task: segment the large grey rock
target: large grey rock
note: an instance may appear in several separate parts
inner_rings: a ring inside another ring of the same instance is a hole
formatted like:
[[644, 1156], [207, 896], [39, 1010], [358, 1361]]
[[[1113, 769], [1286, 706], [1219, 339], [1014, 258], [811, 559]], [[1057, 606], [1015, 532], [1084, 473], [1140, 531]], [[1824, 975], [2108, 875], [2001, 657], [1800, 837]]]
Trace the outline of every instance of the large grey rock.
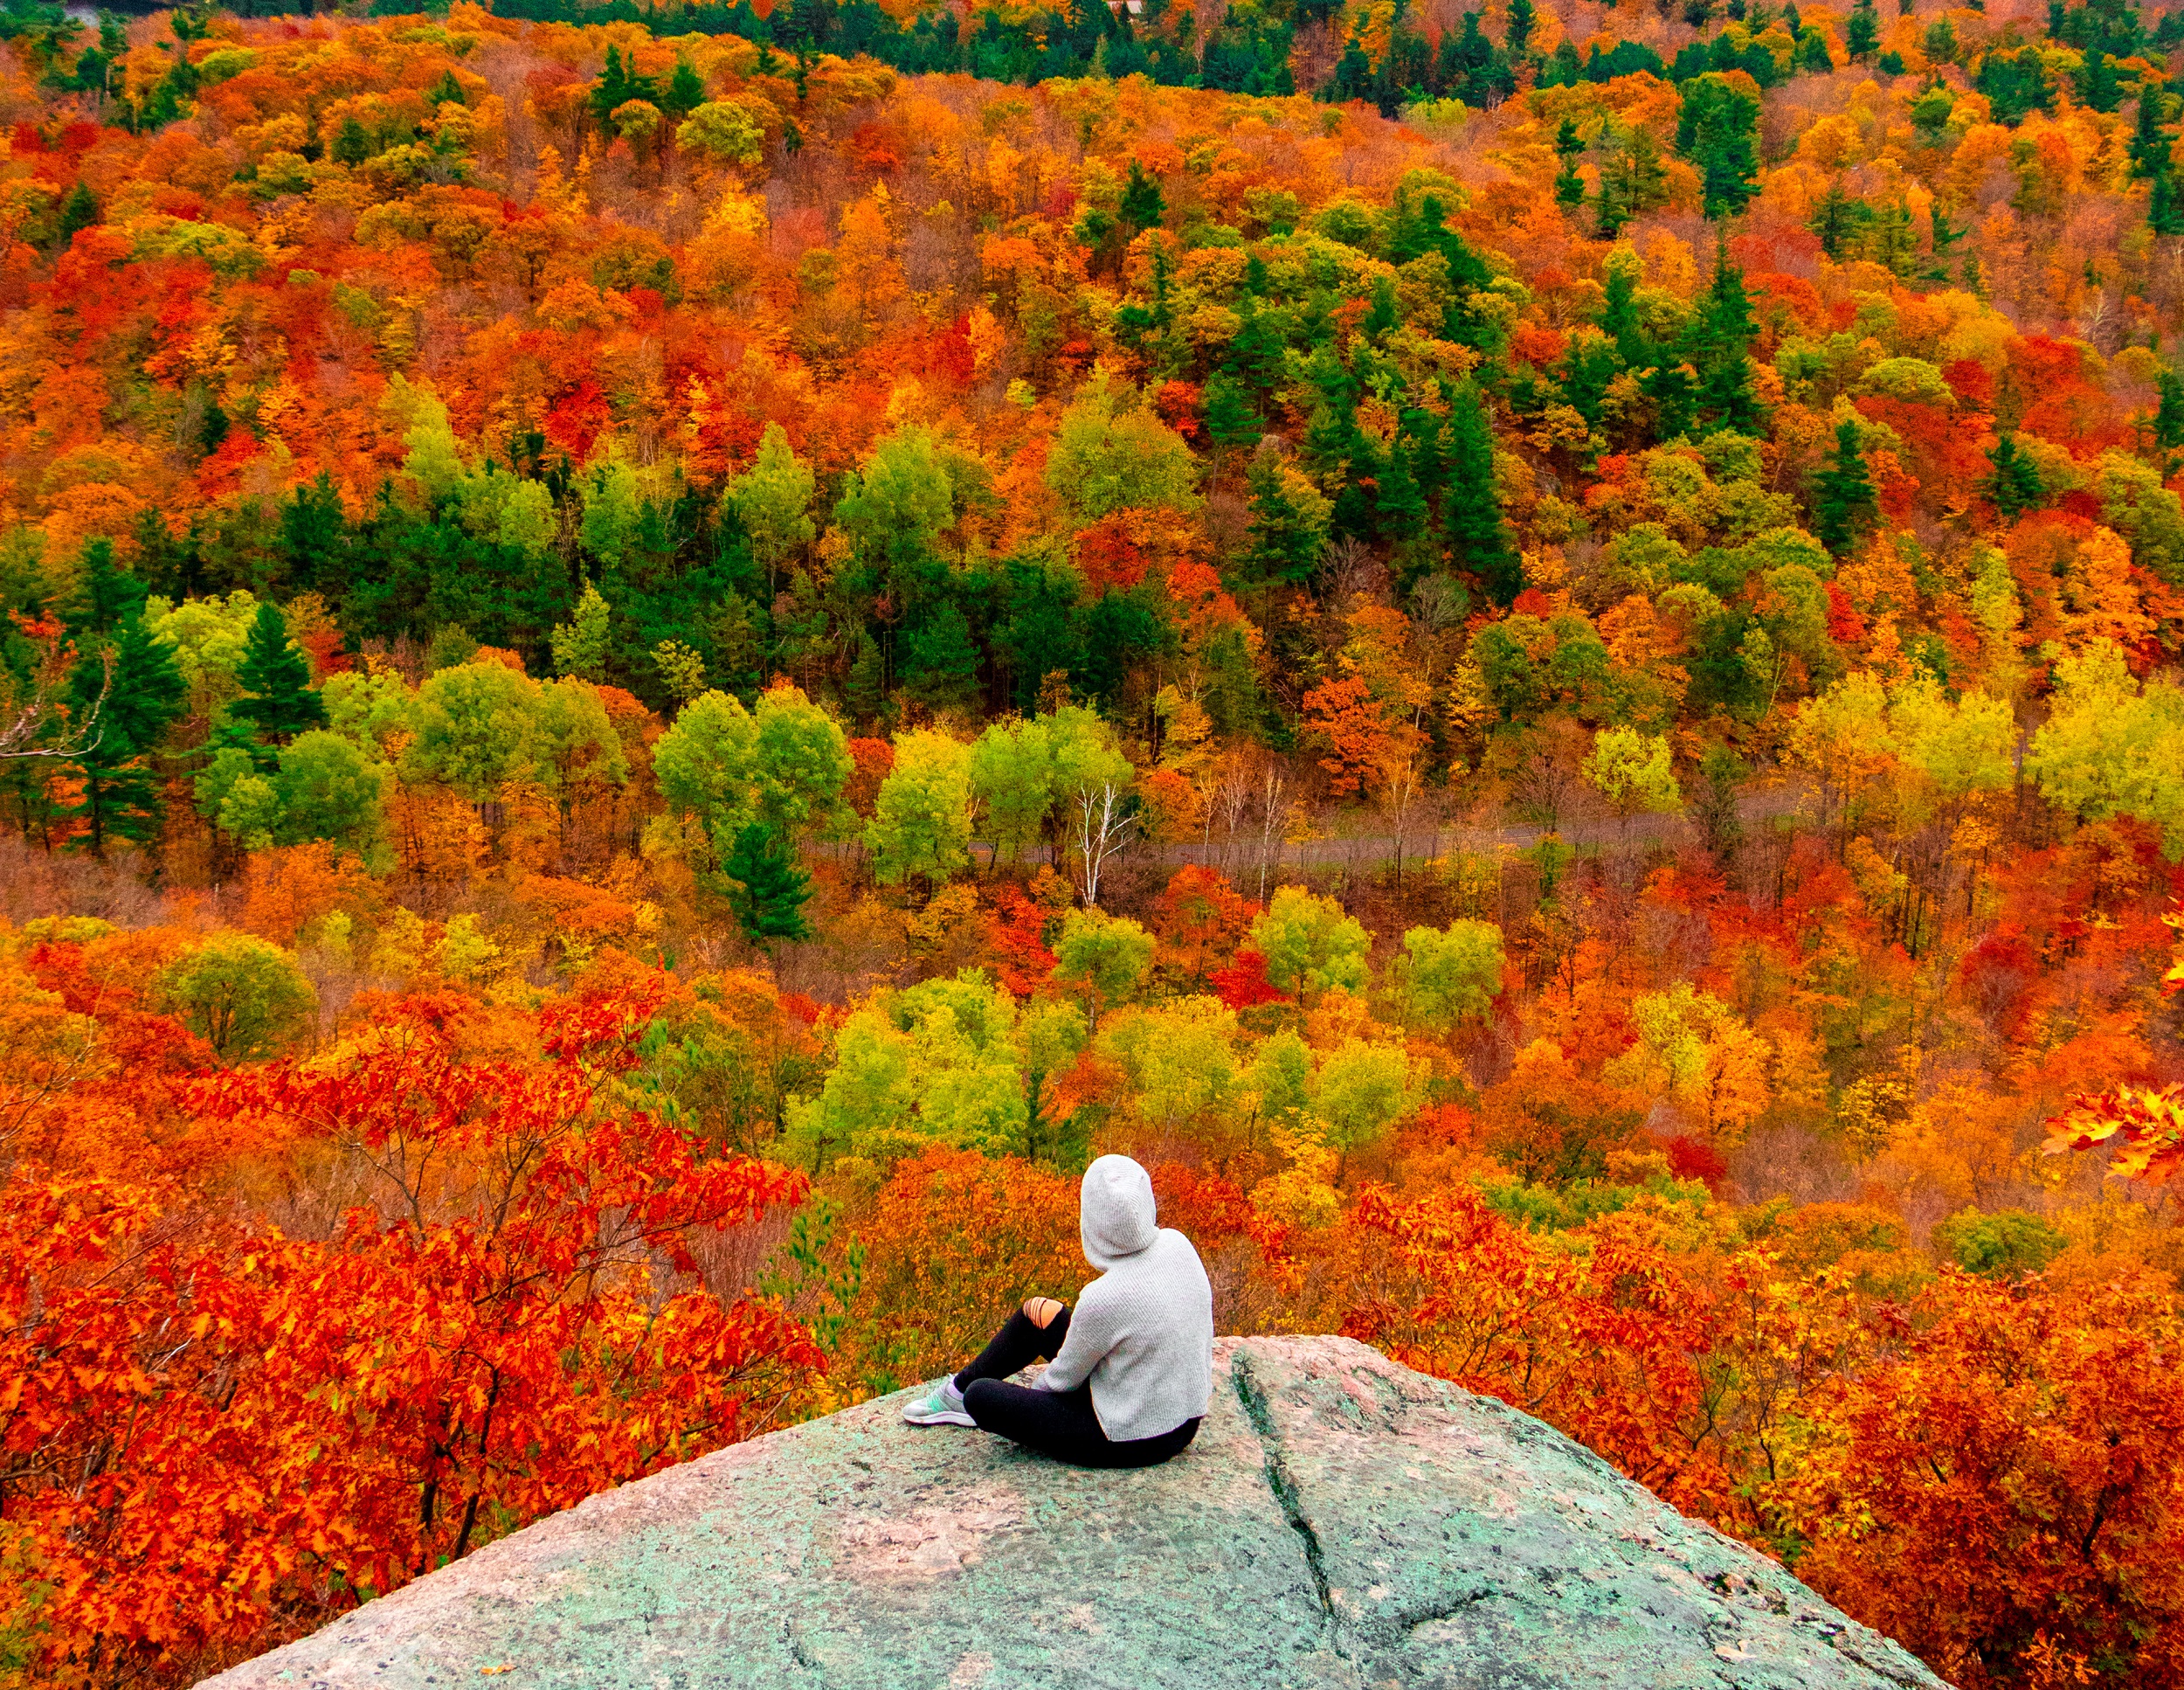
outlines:
[[1502, 1404], [1406, 1370], [1354, 1341], [1327, 1337], [1226, 1340], [1217, 1347], [1215, 1403], [1192, 1448], [1165, 1467], [1120, 1475], [1068, 1470], [972, 1430], [907, 1428], [890, 1397], [734, 1448], [590, 1500], [362, 1609], [308, 1638], [207, 1681], [220, 1687], [494, 1685], [494, 1690], [699, 1690], [700, 1686], [961, 1690], [1019, 1686], [1331, 1690], [1533, 1690], [1572, 1685], [1665, 1690], [1938, 1686], [1903, 1650], [1843, 1617], [1770, 1561], [1679, 1513], [1552, 1429]]

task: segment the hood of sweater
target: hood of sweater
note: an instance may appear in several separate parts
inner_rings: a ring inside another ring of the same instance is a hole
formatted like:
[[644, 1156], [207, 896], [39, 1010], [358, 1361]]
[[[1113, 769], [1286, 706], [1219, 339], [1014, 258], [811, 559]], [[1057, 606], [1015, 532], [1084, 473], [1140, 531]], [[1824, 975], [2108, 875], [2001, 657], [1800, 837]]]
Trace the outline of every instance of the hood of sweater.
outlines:
[[1081, 1241], [1089, 1262], [1104, 1271], [1150, 1247], [1158, 1235], [1156, 1204], [1147, 1170], [1130, 1157], [1109, 1153], [1095, 1159], [1086, 1170], [1081, 1188]]

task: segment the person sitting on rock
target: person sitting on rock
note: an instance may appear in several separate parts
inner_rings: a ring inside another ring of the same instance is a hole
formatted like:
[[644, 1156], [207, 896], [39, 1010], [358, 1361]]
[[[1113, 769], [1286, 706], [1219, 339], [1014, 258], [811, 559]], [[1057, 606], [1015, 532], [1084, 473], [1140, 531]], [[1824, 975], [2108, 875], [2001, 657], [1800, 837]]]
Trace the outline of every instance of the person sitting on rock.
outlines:
[[[1084, 1253], [1102, 1275], [1082, 1289], [1075, 1309], [1051, 1298], [1032, 1297], [1013, 1313], [973, 1362], [902, 1411], [910, 1423], [975, 1426], [1068, 1464], [1089, 1467], [1138, 1467], [1165, 1462], [1190, 1444], [1211, 1400], [1213, 1324], [1210, 1283], [1194, 1247], [1180, 1231], [1158, 1227], [1150, 1177], [1135, 1160], [1112, 1153], [1097, 1158], [1086, 1171], [1081, 1188], [1081, 1237]], [[1030, 1388], [1008, 1382], [1008, 1377], [1040, 1358], [1049, 1363]]]

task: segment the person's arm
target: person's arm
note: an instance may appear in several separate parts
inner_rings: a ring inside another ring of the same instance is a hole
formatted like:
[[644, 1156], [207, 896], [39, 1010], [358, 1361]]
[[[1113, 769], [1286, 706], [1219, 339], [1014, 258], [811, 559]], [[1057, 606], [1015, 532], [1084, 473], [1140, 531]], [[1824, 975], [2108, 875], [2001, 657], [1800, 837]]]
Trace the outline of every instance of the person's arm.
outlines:
[[1113, 1318], [1097, 1291], [1097, 1282], [1085, 1289], [1070, 1314], [1068, 1329], [1061, 1347], [1034, 1383], [1036, 1389], [1060, 1393], [1072, 1391], [1083, 1382], [1119, 1339]]

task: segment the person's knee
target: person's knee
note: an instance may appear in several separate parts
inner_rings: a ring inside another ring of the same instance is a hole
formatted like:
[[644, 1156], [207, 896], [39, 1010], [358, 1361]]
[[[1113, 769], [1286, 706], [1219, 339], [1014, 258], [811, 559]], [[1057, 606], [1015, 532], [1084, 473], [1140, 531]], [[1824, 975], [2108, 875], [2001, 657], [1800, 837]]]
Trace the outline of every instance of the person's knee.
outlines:
[[1026, 1300], [1022, 1306], [1023, 1313], [1035, 1326], [1043, 1330], [1050, 1326], [1053, 1321], [1062, 1311], [1064, 1305], [1056, 1299], [1044, 1297], [1033, 1297]]
[[1001, 1382], [988, 1379], [979, 1379], [973, 1382], [962, 1392], [966, 1411], [983, 1427], [994, 1403], [1005, 1396]]

